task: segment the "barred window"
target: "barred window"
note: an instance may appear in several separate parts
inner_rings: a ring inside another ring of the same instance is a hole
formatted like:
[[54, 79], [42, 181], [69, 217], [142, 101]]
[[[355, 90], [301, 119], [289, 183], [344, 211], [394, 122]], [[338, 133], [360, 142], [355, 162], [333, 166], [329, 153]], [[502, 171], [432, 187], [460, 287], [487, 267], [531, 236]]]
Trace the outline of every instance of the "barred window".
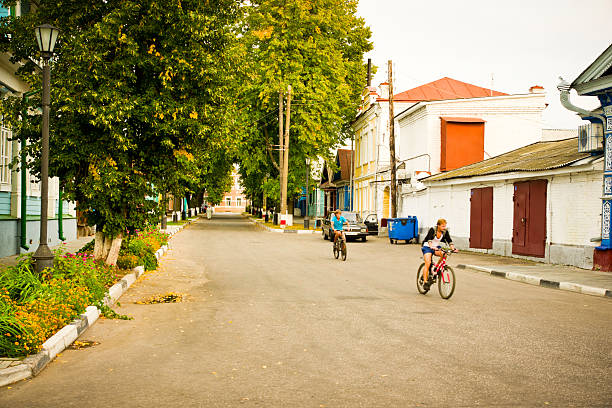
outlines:
[[11, 130], [5, 127], [1, 127], [0, 146], [0, 183], [9, 184], [11, 183], [11, 170], [9, 166], [12, 158], [11, 153], [11, 143], [10, 139], [12, 136]]

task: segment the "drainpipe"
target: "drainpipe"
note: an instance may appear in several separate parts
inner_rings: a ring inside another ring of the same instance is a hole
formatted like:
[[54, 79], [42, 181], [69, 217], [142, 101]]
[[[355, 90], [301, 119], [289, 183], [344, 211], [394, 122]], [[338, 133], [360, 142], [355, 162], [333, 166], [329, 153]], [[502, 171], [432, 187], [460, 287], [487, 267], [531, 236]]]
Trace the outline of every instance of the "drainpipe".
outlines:
[[66, 239], [63, 234], [63, 197], [61, 185], [60, 185], [59, 189], [58, 208], [58, 238], [62, 241], [66, 241]]
[[567, 109], [575, 112], [579, 114], [583, 119], [586, 117], [593, 117], [599, 119], [604, 126], [606, 122], [605, 117], [594, 112], [583, 109], [572, 104], [569, 99], [570, 93], [571, 85], [565, 81], [562, 77], [558, 77], [561, 81], [557, 87], [560, 92], [560, 100], [563, 106]]
[[21, 229], [20, 238], [20, 247], [27, 251], [29, 247], [27, 244], [27, 238], [26, 234], [27, 226], [27, 207], [26, 184], [26, 170], [25, 172], [26, 155], [24, 150], [25, 144], [25, 136], [22, 131], [22, 134], [20, 138], [21, 148], [21, 197], [20, 195], [21, 203], [21, 208], [20, 231]]
[[[25, 250], [29, 250], [29, 246], [27, 244], [27, 206], [26, 175], [25, 166], [27, 158], [24, 150], [26, 143], [25, 136], [22, 131], [20, 136], [21, 152], [20, 162], [21, 178], [21, 191], [20, 200], [21, 208], [20, 231], [20, 247]], [[29, 97], [41, 91], [39, 90], [34, 90], [23, 94], [23, 97], [26, 103], [29, 101]], [[27, 110], [22, 111], [22, 118], [25, 118], [27, 114]]]

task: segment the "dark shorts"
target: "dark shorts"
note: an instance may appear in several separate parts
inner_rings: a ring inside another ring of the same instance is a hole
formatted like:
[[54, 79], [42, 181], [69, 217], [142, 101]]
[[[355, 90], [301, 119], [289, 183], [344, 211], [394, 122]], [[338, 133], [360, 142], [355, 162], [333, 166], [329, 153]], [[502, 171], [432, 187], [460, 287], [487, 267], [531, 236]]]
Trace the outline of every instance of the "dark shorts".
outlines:
[[[435, 252], [435, 250], [428, 246], [422, 246], [422, 251], [423, 255], [430, 253], [430, 254], [434, 254]], [[438, 246], [437, 249], [440, 249], [441, 247], [442, 246]]]

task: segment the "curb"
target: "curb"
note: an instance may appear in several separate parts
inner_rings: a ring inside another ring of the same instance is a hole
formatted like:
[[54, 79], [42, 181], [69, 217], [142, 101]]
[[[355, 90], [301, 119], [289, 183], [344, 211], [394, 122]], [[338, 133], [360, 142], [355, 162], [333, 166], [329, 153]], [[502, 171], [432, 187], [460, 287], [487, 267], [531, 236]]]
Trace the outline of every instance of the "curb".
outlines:
[[467, 264], [458, 264], [456, 268], [463, 269], [472, 269], [476, 271], [488, 273], [492, 276], [543, 287], [568, 291], [589, 295], [603, 297], [612, 298], [612, 290], [608, 289], [589, 286], [571, 282], [564, 282], [554, 281], [531, 275], [513, 272], [508, 272], [498, 271], [490, 268]]
[[[8, 367], [0, 369], [0, 387], [8, 385], [38, 375], [55, 357], [69, 346], [83, 333], [98, 320], [101, 311], [95, 306], [88, 306], [85, 312], [72, 322], [65, 326], [44, 342], [41, 351], [36, 354], [29, 355], [20, 361], [16, 359], [0, 359], [0, 362], [5, 361], [9, 363]], [[144, 266], [137, 266], [132, 270], [133, 272], [126, 275], [114, 285], [109, 288], [104, 300], [105, 305], [112, 306], [144, 272]], [[164, 245], [154, 254], [158, 260], [169, 250], [169, 245]], [[177, 228], [167, 232], [171, 237], [188, 224], [183, 224]]]
[[261, 228], [270, 232], [280, 233], [299, 234], [313, 234], [317, 232], [319, 232], [315, 230], [304, 230], [278, 229], [269, 227], [265, 225], [260, 221], [258, 221], [248, 217], [246, 217], [250, 222]]

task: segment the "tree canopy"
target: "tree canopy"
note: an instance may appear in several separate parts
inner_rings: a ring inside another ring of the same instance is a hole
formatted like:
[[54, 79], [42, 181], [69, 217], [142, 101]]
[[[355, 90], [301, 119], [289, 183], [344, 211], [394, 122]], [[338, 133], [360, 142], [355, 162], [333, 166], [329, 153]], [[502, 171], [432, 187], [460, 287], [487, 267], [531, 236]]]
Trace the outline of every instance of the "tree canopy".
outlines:
[[[229, 174], [228, 156], [223, 129], [222, 106], [228, 97], [225, 87], [226, 49], [236, 37], [232, 31], [239, 11], [235, 0], [202, 1], [196, 0], [109, 0], [105, 2], [59, 1], [40, 0], [38, 8], [23, 17], [4, 21], [2, 27], [4, 51], [12, 52], [14, 61], [26, 61], [19, 74], [34, 88], [40, 88], [40, 77], [34, 64], [38, 54], [32, 28], [44, 22], [60, 27], [61, 32], [52, 65], [51, 152], [50, 175], [60, 177], [68, 199], [76, 200], [83, 209], [90, 210], [90, 219], [108, 235], [113, 236], [129, 228], [140, 225], [156, 204], [149, 199], [161, 190], [179, 195], [190, 186], [206, 186], [206, 180], [221, 180]], [[30, 156], [36, 159], [40, 132], [35, 127], [28, 134]], [[40, 102], [34, 97], [30, 100], [33, 107]], [[40, 116], [29, 117], [32, 122], [40, 121]]]
[[269, 174], [273, 177], [264, 185], [268, 196], [278, 201], [278, 153], [272, 147], [278, 144], [278, 95], [291, 85], [293, 94], [291, 114], [288, 199], [298, 195], [304, 183], [306, 170], [305, 157], [330, 159], [332, 150], [343, 143], [350, 135], [350, 124], [354, 117], [366, 77], [366, 68], [362, 56], [372, 48], [370, 31], [363, 19], [356, 15], [357, 0], [297, 0], [289, 2], [277, 0], [251, 1], [245, 8], [245, 17], [241, 26], [242, 36], [232, 51], [242, 60], [240, 102], [244, 107], [235, 118], [243, 125], [242, 140], [243, 145], [240, 151], [241, 174], [248, 193], [255, 197], [261, 197], [264, 177]]

